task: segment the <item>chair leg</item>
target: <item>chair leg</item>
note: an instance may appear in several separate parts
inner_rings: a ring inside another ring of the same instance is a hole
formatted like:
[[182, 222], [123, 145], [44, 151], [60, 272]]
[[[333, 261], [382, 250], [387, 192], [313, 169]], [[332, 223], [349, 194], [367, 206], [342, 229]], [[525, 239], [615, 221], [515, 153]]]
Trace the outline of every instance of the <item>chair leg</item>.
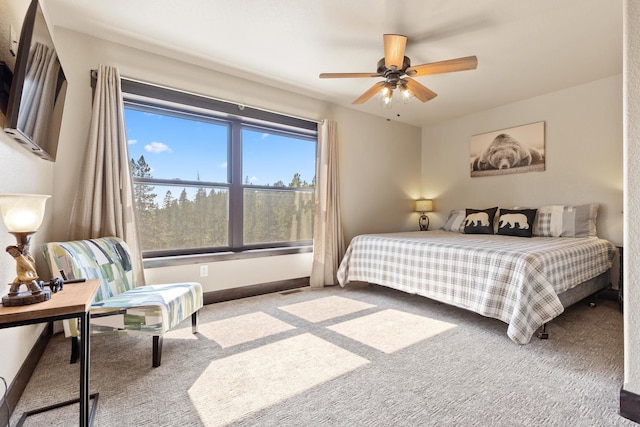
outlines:
[[198, 332], [198, 326], [199, 314], [199, 310], [192, 314], [192, 333], [194, 334]]
[[153, 336], [153, 355], [152, 366], [155, 367], [159, 367], [161, 364], [162, 342], [163, 338], [162, 336]]
[[70, 364], [73, 364], [78, 362], [79, 356], [79, 338], [76, 336], [72, 336], [71, 339], [71, 351]]

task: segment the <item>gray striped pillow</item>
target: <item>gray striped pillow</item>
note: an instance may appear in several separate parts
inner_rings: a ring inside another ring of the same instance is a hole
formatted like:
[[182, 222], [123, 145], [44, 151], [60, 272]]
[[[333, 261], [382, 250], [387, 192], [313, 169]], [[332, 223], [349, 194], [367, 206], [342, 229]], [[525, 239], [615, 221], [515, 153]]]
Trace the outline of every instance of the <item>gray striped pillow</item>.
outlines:
[[597, 236], [596, 221], [599, 204], [595, 203], [575, 206], [571, 205], [560, 205], [544, 206], [539, 209], [533, 227], [533, 235], [547, 237], [593, 237]]

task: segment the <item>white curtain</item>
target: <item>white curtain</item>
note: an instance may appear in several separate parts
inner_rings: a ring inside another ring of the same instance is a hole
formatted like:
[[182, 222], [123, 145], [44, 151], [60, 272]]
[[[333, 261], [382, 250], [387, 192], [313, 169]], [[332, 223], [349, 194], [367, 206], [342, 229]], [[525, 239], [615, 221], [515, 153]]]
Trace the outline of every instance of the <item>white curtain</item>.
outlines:
[[48, 137], [50, 118], [55, 100], [55, 95], [60, 66], [55, 50], [40, 43], [35, 43], [29, 53], [25, 82], [22, 93], [17, 128], [32, 138], [36, 144], [43, 146], [44, 138]]
[[130, 174], [126, 134], [124, 120], [124, 109], [119, 71], [115, 68], [101, 65], [98, 70], [89, 137], [80, 185], [75, 201], [69, 231], [69, 239], [74, 240], [113, 236], [122, 238], [130, 246], [137, 287], [145, 284], [141, 253], [139, 247], [134, 213], [132, 179]]
[[336, 273], [345, 251], [341, 221], [339, 199], [338, 150], [337, 131], [337, 123], [326, 120], [321, 123], [318, 140], [318, 151], [316, 171], [317, 177], [316, 181], [313, 256], [313, 264], [309, 284], [313, 287], [322, 287], [326, 285], [333, 285], [337, 283]]

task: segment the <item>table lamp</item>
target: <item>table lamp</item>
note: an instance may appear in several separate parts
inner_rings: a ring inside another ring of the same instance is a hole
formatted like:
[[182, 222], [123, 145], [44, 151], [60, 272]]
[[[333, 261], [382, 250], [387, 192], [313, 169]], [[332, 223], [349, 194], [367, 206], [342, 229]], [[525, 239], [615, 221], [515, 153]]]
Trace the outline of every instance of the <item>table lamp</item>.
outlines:
[[415, 211], [421, 213], [419, 220], [419, 225], [420, 231], [427, 231], [429, 224], [429, 219], [425, 212], [433, 212], [433, 200], [427, 199], [419, 199], [421, 200], [416, 200], [415, 205]]
[[[6, 194], [0, 196], [0, 214], [9, 232], [16, 237], [17, 246], [7, 246], [6, 251], [15, 259], [17, 276], [10, 285], [10, 289], [7, 295], [2, 298], [2, 305], [7, 306], [16, 306], [32, 304], [45, 301], [51, 299], [51, 291], [44, 288], [43, 282], [39, 281], [40, 278], [36, 271], [34, 259], [29, 252], [30, 238], [36, 232], [43, 220], [46, 201], [50, 196], [46, 195], [22, 194]], [[29, 289], [25, 292], [19, 292], [23, 284]]]

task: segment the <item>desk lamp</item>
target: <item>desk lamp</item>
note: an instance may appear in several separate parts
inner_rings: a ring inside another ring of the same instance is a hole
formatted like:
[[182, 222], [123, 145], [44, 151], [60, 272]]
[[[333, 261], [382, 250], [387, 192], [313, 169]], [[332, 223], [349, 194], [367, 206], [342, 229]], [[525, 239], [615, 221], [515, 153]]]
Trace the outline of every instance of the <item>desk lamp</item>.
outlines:
[[[10, 289], [7, 295], [2, 298], [2, 305], [7, 306], [18, 306], [32, 304], [45, 301], [51, 299], [51, 290], [45, 289], [35, 268], [35, 261], [29, 252], [30, 238], [36, 232], [43, 220], [46, 201], [50, 196], [46, 195], [20, 194], [6, 194], [0, 196], [0, 214], [9, 232], [15, 236], [17, 241], [17, 246], [9, 246], [5, 249], [16, 261], [16, 268], [17, 276], [10, 285]], [[19, 292], [23, 284], [29, 289], [25, 292]]]
[[419, 223], [420, 231], [427, 231], [429, 224], [429, 219], [425, 212], [433, 212], [433, 200], [427, 199], [419, 199], [421, 200], [416, 200], [415, 205], [415, 211], [422, 213], [419, 219]]

